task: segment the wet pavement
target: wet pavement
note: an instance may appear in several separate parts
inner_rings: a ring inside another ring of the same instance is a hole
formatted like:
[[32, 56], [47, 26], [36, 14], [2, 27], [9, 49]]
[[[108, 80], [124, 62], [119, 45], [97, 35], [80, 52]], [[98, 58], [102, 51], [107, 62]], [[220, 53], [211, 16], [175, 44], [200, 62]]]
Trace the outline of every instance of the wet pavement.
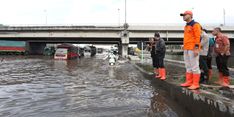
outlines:
[[124, 116], [128, 117], [132, 116], [141, 117], [187, 117], [188, 113], [179, 106], [175, 102], [171, 101], [166, 92], [158, 88], [143, 76], [132, 64], [123, 61], [115, 66], [109, 66], [107, 60], [103, 60], [104, 56], [102, 55], [98, 55], [93, 58], [83, 58], [79, 60], [59, 61], [49, 57], [37, 56], [18, 57], [11, 56], [5, 57], [1, 57], [0, 66], [0, 117], [96, 117], [115, 116], [119, 117]]

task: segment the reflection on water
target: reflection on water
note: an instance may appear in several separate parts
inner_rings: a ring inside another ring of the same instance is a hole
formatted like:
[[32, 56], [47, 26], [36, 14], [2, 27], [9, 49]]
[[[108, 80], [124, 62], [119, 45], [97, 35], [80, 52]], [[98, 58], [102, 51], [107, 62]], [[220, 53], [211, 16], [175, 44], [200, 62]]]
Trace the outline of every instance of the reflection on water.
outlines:
[[172, 109], [163, 96], [153, 88], [148, 80], [145, 80], [141, 73], [136, 70], [131, 64], [127, 63], [120, 64], [116, 67], [110, 67], [107, 62], [102, 60], [103, 56], [99, 55], [94, 58], [84, 58], [80, 60], [72, 60], [64, 61], [54, 60], [48, 57], [35, 56], [23, 57], [4, 57], [4, 60], [0, 63], [1, 67], [0, 72], [1, 73], [0, 80], [0, 116], [3, 117], [69, 117], [91, 117], [95, 116], [99, 117], [108, 116], [136, 116], [140, 117], [144, 116], [175, 117], [181, 114], [180, 113]]
[[178, 115], [174, 112], [172, 111], [170, 107], [169, 108], [167, 104], [164, 103], [167, 101], [162, 95], [161, 96], [158, 92], [154, 92], [153, 95], [153, 97], [151, 97], [151, 103], [149, 111], [150, 116], [157, 117], [164, 116], [166, 115], [172, 117], [178, 117]]

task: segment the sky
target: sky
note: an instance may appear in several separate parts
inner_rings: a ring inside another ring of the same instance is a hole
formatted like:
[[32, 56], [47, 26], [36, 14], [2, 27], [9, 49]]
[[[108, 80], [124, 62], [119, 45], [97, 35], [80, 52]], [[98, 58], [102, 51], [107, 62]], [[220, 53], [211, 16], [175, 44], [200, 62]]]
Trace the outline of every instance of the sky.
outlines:
[[[0, 8], [0, 24], [9, 25], [122, 25], [124, 22], [124, 13], [125, 11], [124, 6], [125, 0], [0, 0], [1, 7]], [[131, 25], [179, 25], [184, 24], [184, 20], [178, 15], [186, 10], [192, 10], [194, 14], [194, 19], [204, 25], [218, 25], [223, 24], [224, 21], [223, 12], [225, 8], [225, 17], [226, 25], [234, 25], [234, 8], [233, 6], [234, 0], [127, 0], [127, 22]]]

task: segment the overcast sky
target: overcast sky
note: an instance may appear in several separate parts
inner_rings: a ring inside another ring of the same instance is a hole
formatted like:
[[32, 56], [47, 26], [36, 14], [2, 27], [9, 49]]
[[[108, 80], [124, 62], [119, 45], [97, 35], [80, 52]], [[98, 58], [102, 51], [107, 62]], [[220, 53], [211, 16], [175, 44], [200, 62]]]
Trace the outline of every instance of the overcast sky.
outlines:
[[[46, 18], [48, 25], [79, 25], [106, 24], [119, 25], [119, 13], [120, 15], [120, 19], [122, 24], [124, 21], [124, 0], [0, 0], [1, 7], [0, 8], [0, 24], [13, 25], [42, 25], [46, 24]], [[194, 19], [198, 21], [202, 24], [210, 24], [217, 25], [223, 23], [223, 8], [226, 12], [226, 25], [234, 25], [234, 0], [127, 0], [127, 22], [131, 24], [140, 25], [151, 25], [162, 24], [175, 25], [184, 23], [182, 19], [178, 14], [187, 10], [193, 10], [194, 14]], [[118, 8], [120, 10], [118, 13]]]

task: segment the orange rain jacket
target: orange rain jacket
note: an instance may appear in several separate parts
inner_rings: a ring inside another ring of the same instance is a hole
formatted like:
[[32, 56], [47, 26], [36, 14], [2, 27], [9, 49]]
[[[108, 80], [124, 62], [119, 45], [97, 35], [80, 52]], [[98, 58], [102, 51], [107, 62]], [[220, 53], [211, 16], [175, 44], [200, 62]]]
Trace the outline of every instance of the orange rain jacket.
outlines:
[[201, 31], [201, 27], [200, 24], [196, 22], [193, 19], [191, 22], [187, 23], [185, 27], [184, 28], [184, 41], [183, 39], [184, 46], [184, 50], [194, 50], [195, 48], [200, 49], [201, 33], [202, 29]]

